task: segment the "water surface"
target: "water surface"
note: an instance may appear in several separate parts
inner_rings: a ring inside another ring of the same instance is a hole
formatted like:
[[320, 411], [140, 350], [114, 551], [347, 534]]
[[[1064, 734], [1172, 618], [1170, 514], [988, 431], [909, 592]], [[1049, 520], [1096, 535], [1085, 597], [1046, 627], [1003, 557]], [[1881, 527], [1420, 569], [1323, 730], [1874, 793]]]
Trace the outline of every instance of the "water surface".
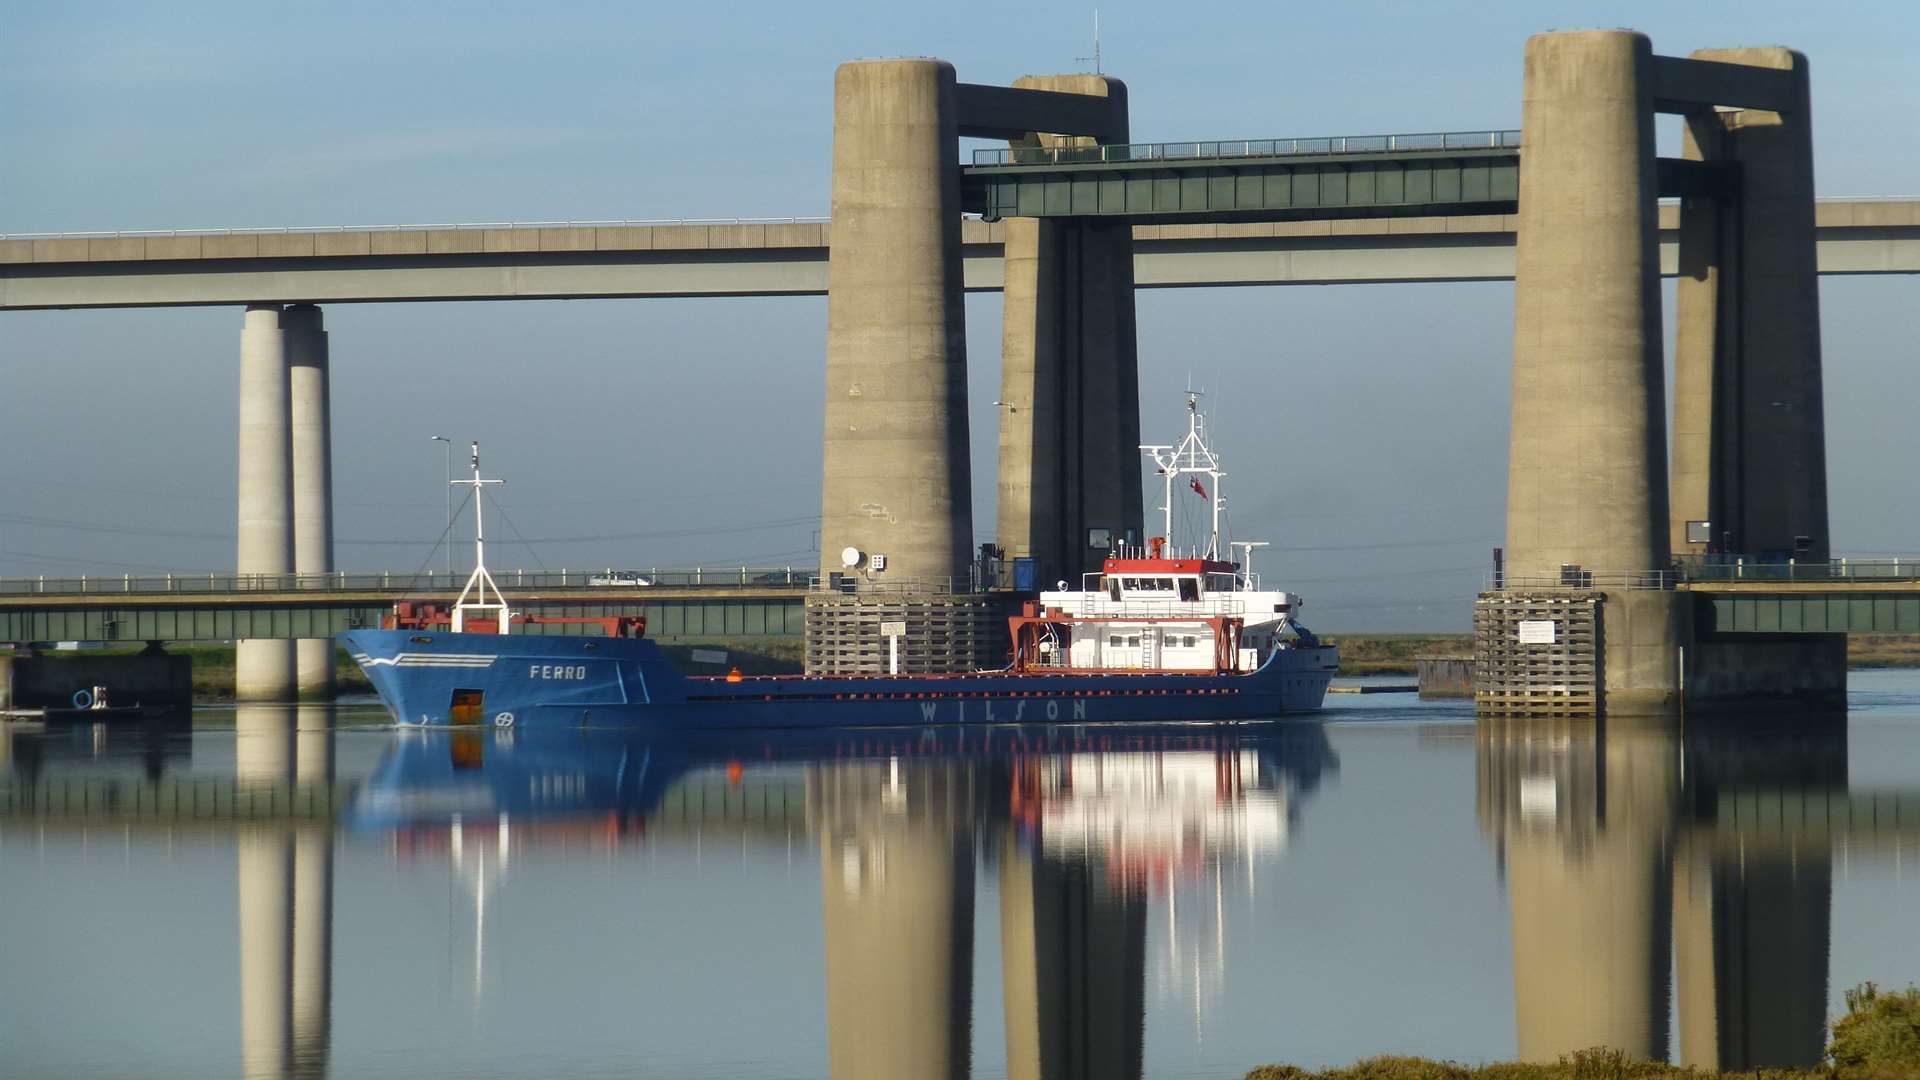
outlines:
[[1469, 706], [1382, 695], [1333, 695], [1322, 721], [1144, 732], [1030, 728], [664, 742], [620, 735], [426, 734], [385, 728], [368, 708], [204, 710], [189, 730], [58, 729], [10, 735], [0, 762], [0, 1070], [10, 1077], [127, 1076], [1220, 1077], [1272, 1060], [1320, 1066], [1391, 1051], [1478, 1062], [1607, 1043], [1649, 1056], [1728, 1068], [1813, 1061], [1847, 986], [1920, 980], [1920, 672], [1856, 672], [1850, 713], [1661, 733], [1474, 724]]

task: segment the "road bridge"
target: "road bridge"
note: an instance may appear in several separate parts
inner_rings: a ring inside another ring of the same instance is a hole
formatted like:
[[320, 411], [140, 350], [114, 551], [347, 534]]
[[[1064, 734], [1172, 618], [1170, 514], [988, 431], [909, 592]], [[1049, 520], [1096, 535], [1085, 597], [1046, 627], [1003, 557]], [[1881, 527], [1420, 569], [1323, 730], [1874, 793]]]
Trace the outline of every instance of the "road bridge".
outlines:
[[[31, 578], [0, 579], [0, 642], [87, 641], [116, 642], [323, 639], [345, 630], [378, 627], [397, 601], [421, 601], [451, 606], [465, 578], [401, 573], [339, 573], [316, 575], [171, 575], [57, 579]], [[741, 567], [669, 573], [653, 585], [592, 583], [607, 580], [598, 572], [502, 572], [496, 576], [517, 610], [546, 617], [646, 616], [649, 636], [666, 642], [684, 638], [794, 636], [801, 634], [809, 574], [788, 568]], [[599, 627], [579, 624], [531, 624], [515, 632], [569, 635], [600, 633]]]
[[[1003, 290], [1001, 400], [1022, 405], [1000, 413], [997, 546], [1053, 579], [1095, 567], [1113, 538], [1140, 538], [1141, 490], [1131, 467], [1139, 440], [1134, 289], [1169, 285], [1515, 279], [1514, 425], [1506, 556], [1516, 575], [1627, 573], [1669, 565], [1669, 554], [1738, 553], [1767, 562], [1828, 557], [1816, 274], [1920, 272], [1920, 202], [1816, 202], [1806, 62], [1788, 49], [1703, 50], [1688, 58], [1655, 55], [1642, 34], [1601, 31], [1540, 34], [1529, 40], [1523, 132], [1176, 144], [1132, 142], [1126, 85], [1103, 75], [1028, 76], [1005, 88], [965, 83], [940, 59], [852, 61], [836, 71], [830, 220], [720, 223], [554, 222], [508, 225], [0, 237], [0, 309], [241, 304], [238, 570], [244, 573], [332, 572], [327, 352], [320, 302], [828, 293], [820, 572], [838, 572], [835, 552], [886, 553], [883, 584], [965, 581], [974, 539], [967, 446], [965, 289]], [[1657, 708], [1677, 700], [1681, 599], [1662, 589], [1618, 595], [1598, 695]], [[265, 639], [241, 645], [239, 695], [251, 700], [328, 691], [324, 641], [292, 649]], [[1658, 277], [1680, 276], [1672, 499], [1666, 472]], [[927, 618], [958, 628], [985, 624], [984, 599], [937, 588]], [[1804, 663], [1771, 665], [1843, 678], [1831, 634], [1806, 641]], [[1683, 115], [1682, 158], [1655, 155], [1654, 113]], [[964, 137], [1007, 139], [1007, 147], [960, 162]], [[1480, 605], [1489, 619], [1536, 623], [1517, 594], [1512, 611]], [[826, 626], [853, 615], [825, 602], [807, 605]], [[980, 662], [956, 636], [948, 663], [959, 669]], [[1542, 683], [1551, 708], [1562, 679]]]
[[[731, 220], [710, 222], [601, 221], [100, 232], [0, 236], [0, 310], [238, 305], [261, 302], [364, 303], [405, 301], [603, 299], [825, 295], [832, 225], [825, 219]], [[1145, 288], [1513, 280], [1516, 218], [1511, 211], [1451, 216], [1344, 218], [1327, 215], [1286, 221], [1193, 222], [1133, 225], [1135, 286]], [[1825, 199], [1816, 206], [1818, 269], [1822, 275], [1920, 274], [1920, 199]], [[968, 218], [961, 223], [964, 288], [972, 293], [1002, 290], [1007, 222]], [[1678, 275], [1679, 207], [1659, 208], [1661, 275]]]

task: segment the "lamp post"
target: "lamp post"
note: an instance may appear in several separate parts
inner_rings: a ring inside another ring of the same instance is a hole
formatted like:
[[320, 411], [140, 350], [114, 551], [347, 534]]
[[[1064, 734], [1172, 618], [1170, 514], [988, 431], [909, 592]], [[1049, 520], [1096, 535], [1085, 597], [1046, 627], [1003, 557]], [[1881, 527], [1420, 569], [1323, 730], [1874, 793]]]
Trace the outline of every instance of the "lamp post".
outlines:
[[451, 539], [451, 530], [453, 522], [452, 467], [452, 454], [453, 440], [446, 436], [436, 434], [431, 436], [431, 440], [445, 444], [446, 458], [446, 530], [443, 539], [446, 544], [446, 564], [450, 587], [453, 574], [453, 555]]

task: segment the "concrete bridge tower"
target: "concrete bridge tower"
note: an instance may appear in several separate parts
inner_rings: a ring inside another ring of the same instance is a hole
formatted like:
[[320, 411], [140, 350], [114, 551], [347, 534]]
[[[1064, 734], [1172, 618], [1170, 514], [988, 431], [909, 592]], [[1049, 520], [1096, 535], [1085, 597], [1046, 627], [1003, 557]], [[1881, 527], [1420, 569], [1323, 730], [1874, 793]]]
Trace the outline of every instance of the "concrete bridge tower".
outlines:
[[[1477, 605], [1477, 696], [1487, 712], [1660, 712], [1680, 705], [1793, 692], [1822, 697], [1844, 689], [1843, 639], [1817, 633], [1755, 646], [1695, 634], [1690, 596], [1673, 588], [1676, 553], [1778, 561], [1828, 558], [1825, 471], [1805, 60], [1785, 49], [1705, 50], [1689, 58], [1656, 56], [1646, 36], [1627, 30], [1535, 34], [1526, 46], [1515, 290], [1514, 366], [1505, 580]], [[1684, 195], [1672, 500], [1669, 489], [1657, 253], [1657, 200], [1662, 193]], [[1687, 160], [1658, 160], [1652, 136], [1656, 111], [1689, 117]]]
[[[880, 631], [892, 623], [907, 628], [898, 653], [902, 672], [965, 670], [1002, 660], [1005, 627], [975, 580], [962, 270], [959, 138], [965, 136], [1035, 141], [1051, 133], [1100, 139], [1126, 135], [1124, 86], [1098, 76], [1034, 77], [1012, 88], [959, 83], [951, 64], [933, 59], [850, 61], [836, 72], [821, 532], [822, 578], [840, 585], [807, 601], [808, 669], [826, 673], [886, 671], [891, 651]], [[1123, 225], [1042, 226], [1029, 222], [1010, 227], [1008, 352], [1002, 442], [1002, 542], [1011, 555], [1045, 552], [1051, 573], [1067, 573], [1086, 560], [1089, 525], [1119, 537], [1139, 528], [1138, 397], [1134, 358], [1130, 231]]]
[[[996, 541], [1007, 557], [1036, 558], [1043, 583], [1097, 569], [1108, 548], [1089, 539], [1101, 535], [1138, 541], [1143, 515], [1139, 464], [1140, 418], [1131, 221], [1017, 218], [1004, 221], [1004, 302]], [[1033, 132], [1009, 141], [1014, 148], [1127, 143], [1129, 136], [1126, 84], [1098, 73], [1021, 77], [1015, 87], [1104, 98], [1109, 102], [1107, 129], [1095, 134], [1075, 136]]]

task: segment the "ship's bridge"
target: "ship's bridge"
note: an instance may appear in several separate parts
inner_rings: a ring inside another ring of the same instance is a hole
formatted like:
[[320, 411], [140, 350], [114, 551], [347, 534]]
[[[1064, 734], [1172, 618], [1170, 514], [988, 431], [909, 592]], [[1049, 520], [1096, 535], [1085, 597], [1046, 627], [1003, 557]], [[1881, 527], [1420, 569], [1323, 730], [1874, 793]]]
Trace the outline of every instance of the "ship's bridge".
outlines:
[[1110, 558], [1105, 561], [1102, 574], [1087, 574], [1086, 592], [1105, 592], [1114, 604], [1130, 600], [1198, 602], [1205, 594], [1234, 592], [1239, 584], [1237, 565], [1227, 561], [1197, 558]]

